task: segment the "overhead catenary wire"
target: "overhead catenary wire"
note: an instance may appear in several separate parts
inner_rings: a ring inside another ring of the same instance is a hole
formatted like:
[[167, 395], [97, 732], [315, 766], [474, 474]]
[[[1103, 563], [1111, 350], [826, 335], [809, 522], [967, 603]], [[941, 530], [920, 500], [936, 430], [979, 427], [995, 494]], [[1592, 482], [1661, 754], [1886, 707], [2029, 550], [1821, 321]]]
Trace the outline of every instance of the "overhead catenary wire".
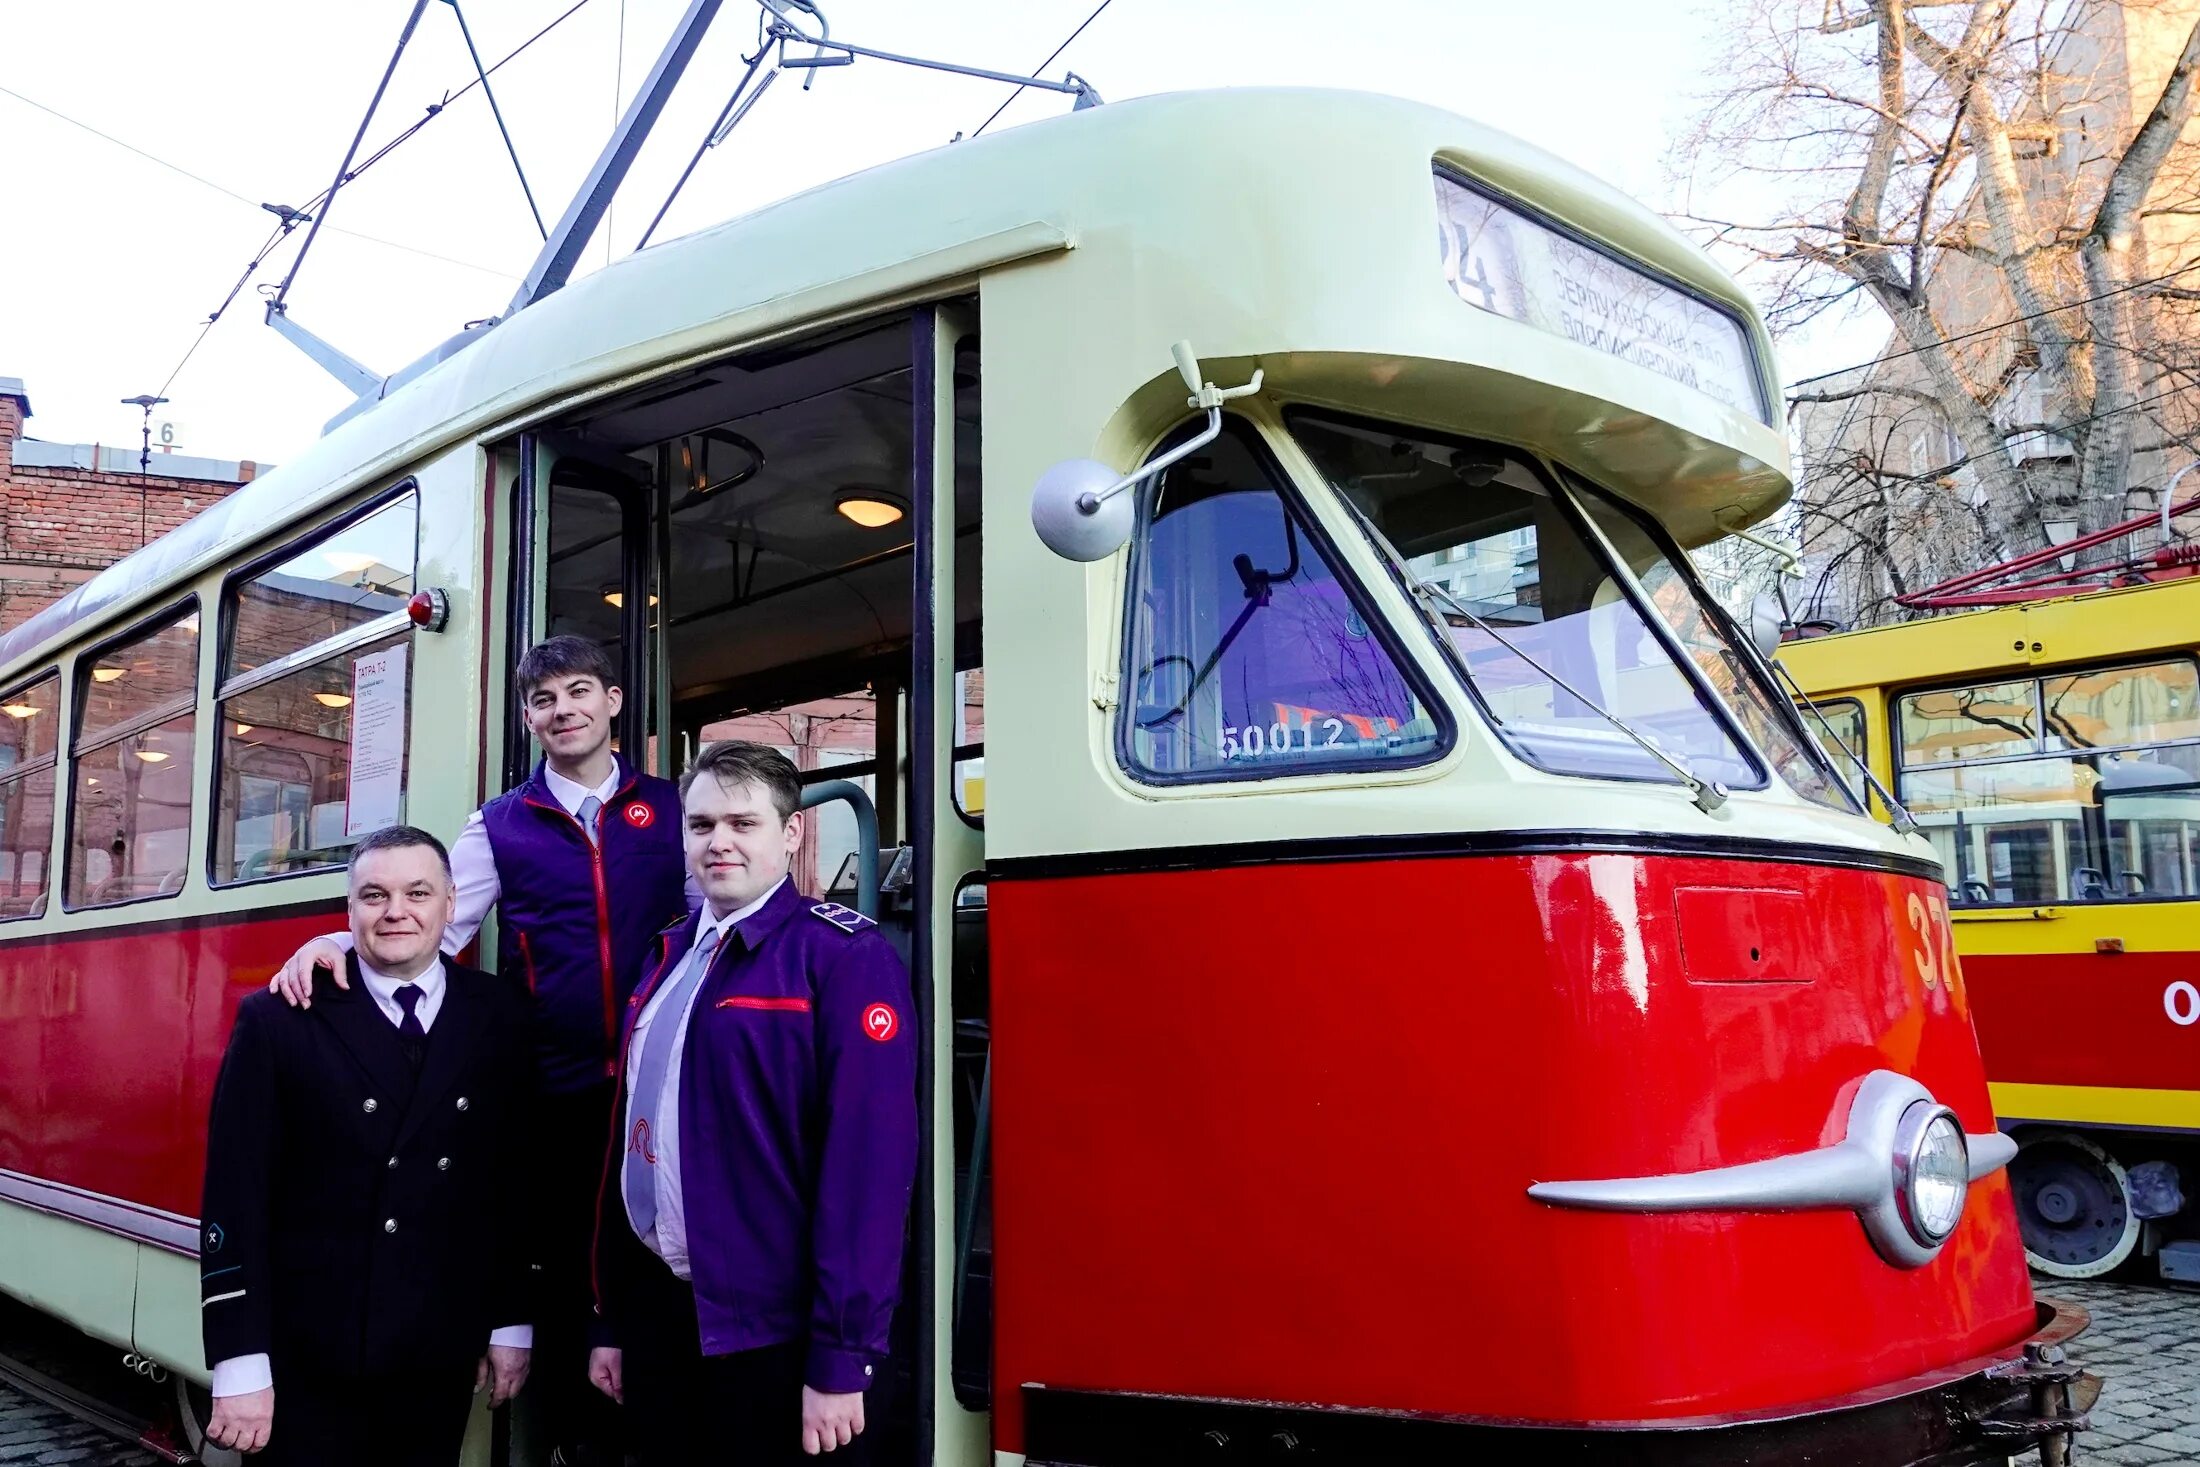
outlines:
[[[1068, 48], [1111, 4], [1113, 0], [1101, 0], [1099, 4], [1048, 57], [1031, 70], [1030, 75], [1037, 76], [1045, 72]], [[970, 135], [973, 139], [982, 134], [1027, 88], [1025, 84], [1018, 84], [1010, 94]]]
[[[0, 93], [130, 153], [154, 165], [256, 210], [264, 205], [235, 190], [8, 87], [0, 86]], [[508, 280], [515, 278], [514, 273], [331, 223], [329, 230], [350, 238]], [[287, 232], [278, 228], [254, 262], [262, 261]]]
[[[590, 2], [576, 1], [494, 63], [484, 68], [477, 64], [475, 77], [426, 108], [424, 115], [367, 156], [339, 182], [354, 180], [413, 136], [455, 102], [561, 26]], [[164, 395], [263, 262], [290, 236], [299, 217], [319, 212], [329, 194], [325, 190], [283, 219], [246, 265], [219, 305], [210, 312], [156, 395]], [[6, 87], [0, 92], [249, 207], [266, 207], [238, 192]], [[512, 273], [331, 224], [332, 232], [511, 281]]]
[[1790, 394], [1796, 389], [1878, 366], [1884, 363], [1931, 351], [2074, 309], [2122, 294], [2163, 284], [2200, 269], [2200, 260], [2195, 260], [2174, 270], [2127, 283], [2092, 295], [2032, 312], [2020, 314], [1947, 336], [1940, 341], [1921, 347], [1908, 347], [1840, 368], [1807, 376], [1789, 384]]

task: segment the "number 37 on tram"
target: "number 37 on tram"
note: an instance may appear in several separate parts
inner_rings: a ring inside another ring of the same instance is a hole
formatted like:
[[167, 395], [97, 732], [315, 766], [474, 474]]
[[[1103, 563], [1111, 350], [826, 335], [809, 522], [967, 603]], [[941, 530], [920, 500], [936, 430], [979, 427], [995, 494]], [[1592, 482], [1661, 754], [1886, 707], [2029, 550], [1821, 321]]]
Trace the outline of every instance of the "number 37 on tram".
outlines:
[[[628, 258], [530, 305], [338, 422], [316, 446], [0, 640], [7, 763], [0, 952], [0, 1287], [199, 1381], [195, 1210], [206, 1103], [234, 1005], [334, 910], [353, 832], [392, 815], [448, 833], [528, 764], [503, 671], [545, 633], [596, 636], [623, 667], [622, 747], [669, 774], [708, 738], [761, 735], [793, 748], [880, 832], [880, 921], [909, 954], [929, 1062], [897, 1399], [877, 1428], [882, 1460], [1077, 1464], [1457, 1457], [1616, 1462], [1994, 1461], [2061, 1433], [2089, 1386], [2058, 1363], [2080, 1317], [2033, 1300], [1932, 849], [1869, 818], [1804, 729], [1759, 652], [1702, 590], [1685, 551], [1773, 512], [1791, 491], [1765, 330], [1738, 287], [1652, 214], [1548, 155], [1454, 116], [1385, 98], [1247, 91], [1124, 102], [903, 160]], [[803, 874], [829, 892], [850, 833], [865, 822], [822, 810]], [[522, 945], [493, 939], [484, 958], [521, 971]]]

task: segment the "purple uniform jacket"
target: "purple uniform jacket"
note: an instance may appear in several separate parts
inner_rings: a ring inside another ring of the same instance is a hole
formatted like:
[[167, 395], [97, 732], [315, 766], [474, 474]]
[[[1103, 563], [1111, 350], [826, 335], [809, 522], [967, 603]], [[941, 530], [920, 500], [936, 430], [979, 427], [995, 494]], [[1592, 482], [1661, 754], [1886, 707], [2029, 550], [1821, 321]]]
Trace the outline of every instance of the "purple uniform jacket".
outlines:
[[[702, 1351], [712, 1356], [798, 1340], [808, 1341], [806, 1382], [823, 1393], [861, 1391], [887, 1356], [917, 1157], [917, 1035], [906, 970], [875, 924], [843, 907], [802, 896], [789, 882], [719, 949], [697, 997], [683, 1053], [679, 1102], [682, 1195]], [[621, 1196], [625, 1106], [623, 1073], [633, 1026], [653, 991], [677, 966], [696, 938], [699, 915], [667, 931], [658, 960], [629, 1001], [621, 1045], [621, 1130], [609, 1151], [598, 1228], [598, 1306], [612, 1343], [618, 1341], [624, 1275], [641, 1253]]]
[[600, 845], [592, 845], [577, 820], [550, 794], [540, 763], [526, 782], [485, 805], [481, 813], [499, 875], [502, 970], [522, 977], [534, 1001], [537, 1058], [544, 1090], [568, 1092], [602, 1084], [614, 1068], [614, 1050], [628, 997], [654, 957], [661, 928], [687, 911], [681, 801], [673, 782], [637, 772], [620, 757], [616, 793], [597, 815]]

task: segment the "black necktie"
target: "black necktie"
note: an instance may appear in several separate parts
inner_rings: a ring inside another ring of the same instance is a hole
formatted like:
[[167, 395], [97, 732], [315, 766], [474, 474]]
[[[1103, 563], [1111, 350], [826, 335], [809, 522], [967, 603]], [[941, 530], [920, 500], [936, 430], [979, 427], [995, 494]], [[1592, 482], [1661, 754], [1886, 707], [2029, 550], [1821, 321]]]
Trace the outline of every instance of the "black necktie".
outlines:
[[416, 983], [403, 983], [397, 989], [394, 996], [404, 1011], [398, 1030], [402, 1048], [409, 1063], [416, 1070], [422, 1062], [426, 1039], [426, 1031], [418, 1016], [417, 1005], [422, 995]]

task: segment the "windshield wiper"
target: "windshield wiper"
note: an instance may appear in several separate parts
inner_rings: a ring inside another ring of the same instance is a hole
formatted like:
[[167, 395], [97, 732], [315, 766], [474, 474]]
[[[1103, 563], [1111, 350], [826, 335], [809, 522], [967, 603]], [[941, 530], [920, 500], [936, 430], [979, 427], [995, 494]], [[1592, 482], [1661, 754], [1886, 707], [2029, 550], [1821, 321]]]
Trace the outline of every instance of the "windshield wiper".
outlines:
[[[1550, 681], [1555, 686], [1611, 724], [1671, 771], [1690, 792], [1694, 804], [1708, 814], [1724, 806], [1730, 791], [1717, 780], [1706, 781], [1621, 718], [1588, 697], [1497, 631], [1495, 627], [1442, 587], [1414, 577], [1408, 572], [1406, 578], [1424, 604], [1441, 603]], [[1439, 613], [1427, 613], [1449, 641], [1449, 628]]]
[[1433, 606], [1439, 601], [1603, 719], [1669, 769], [1690, 794], [1693, 802], [1708, 815], [1725, 805], [1730, 792], [1721, 782], [1704, 780], [1624, 720], [1587, 697], [1496, 631], [1492, 625], [1441, 587], [1415, 576], [1397, 551], [1351, 496], [1340, 491], [1335, 497], [1345, 505], [1369, 541], [1411, 591], [1417, 605], [1439, 633], [1439, 640], [1471, 683], [1472, 676], [1450, 635], [1450, 626]]

